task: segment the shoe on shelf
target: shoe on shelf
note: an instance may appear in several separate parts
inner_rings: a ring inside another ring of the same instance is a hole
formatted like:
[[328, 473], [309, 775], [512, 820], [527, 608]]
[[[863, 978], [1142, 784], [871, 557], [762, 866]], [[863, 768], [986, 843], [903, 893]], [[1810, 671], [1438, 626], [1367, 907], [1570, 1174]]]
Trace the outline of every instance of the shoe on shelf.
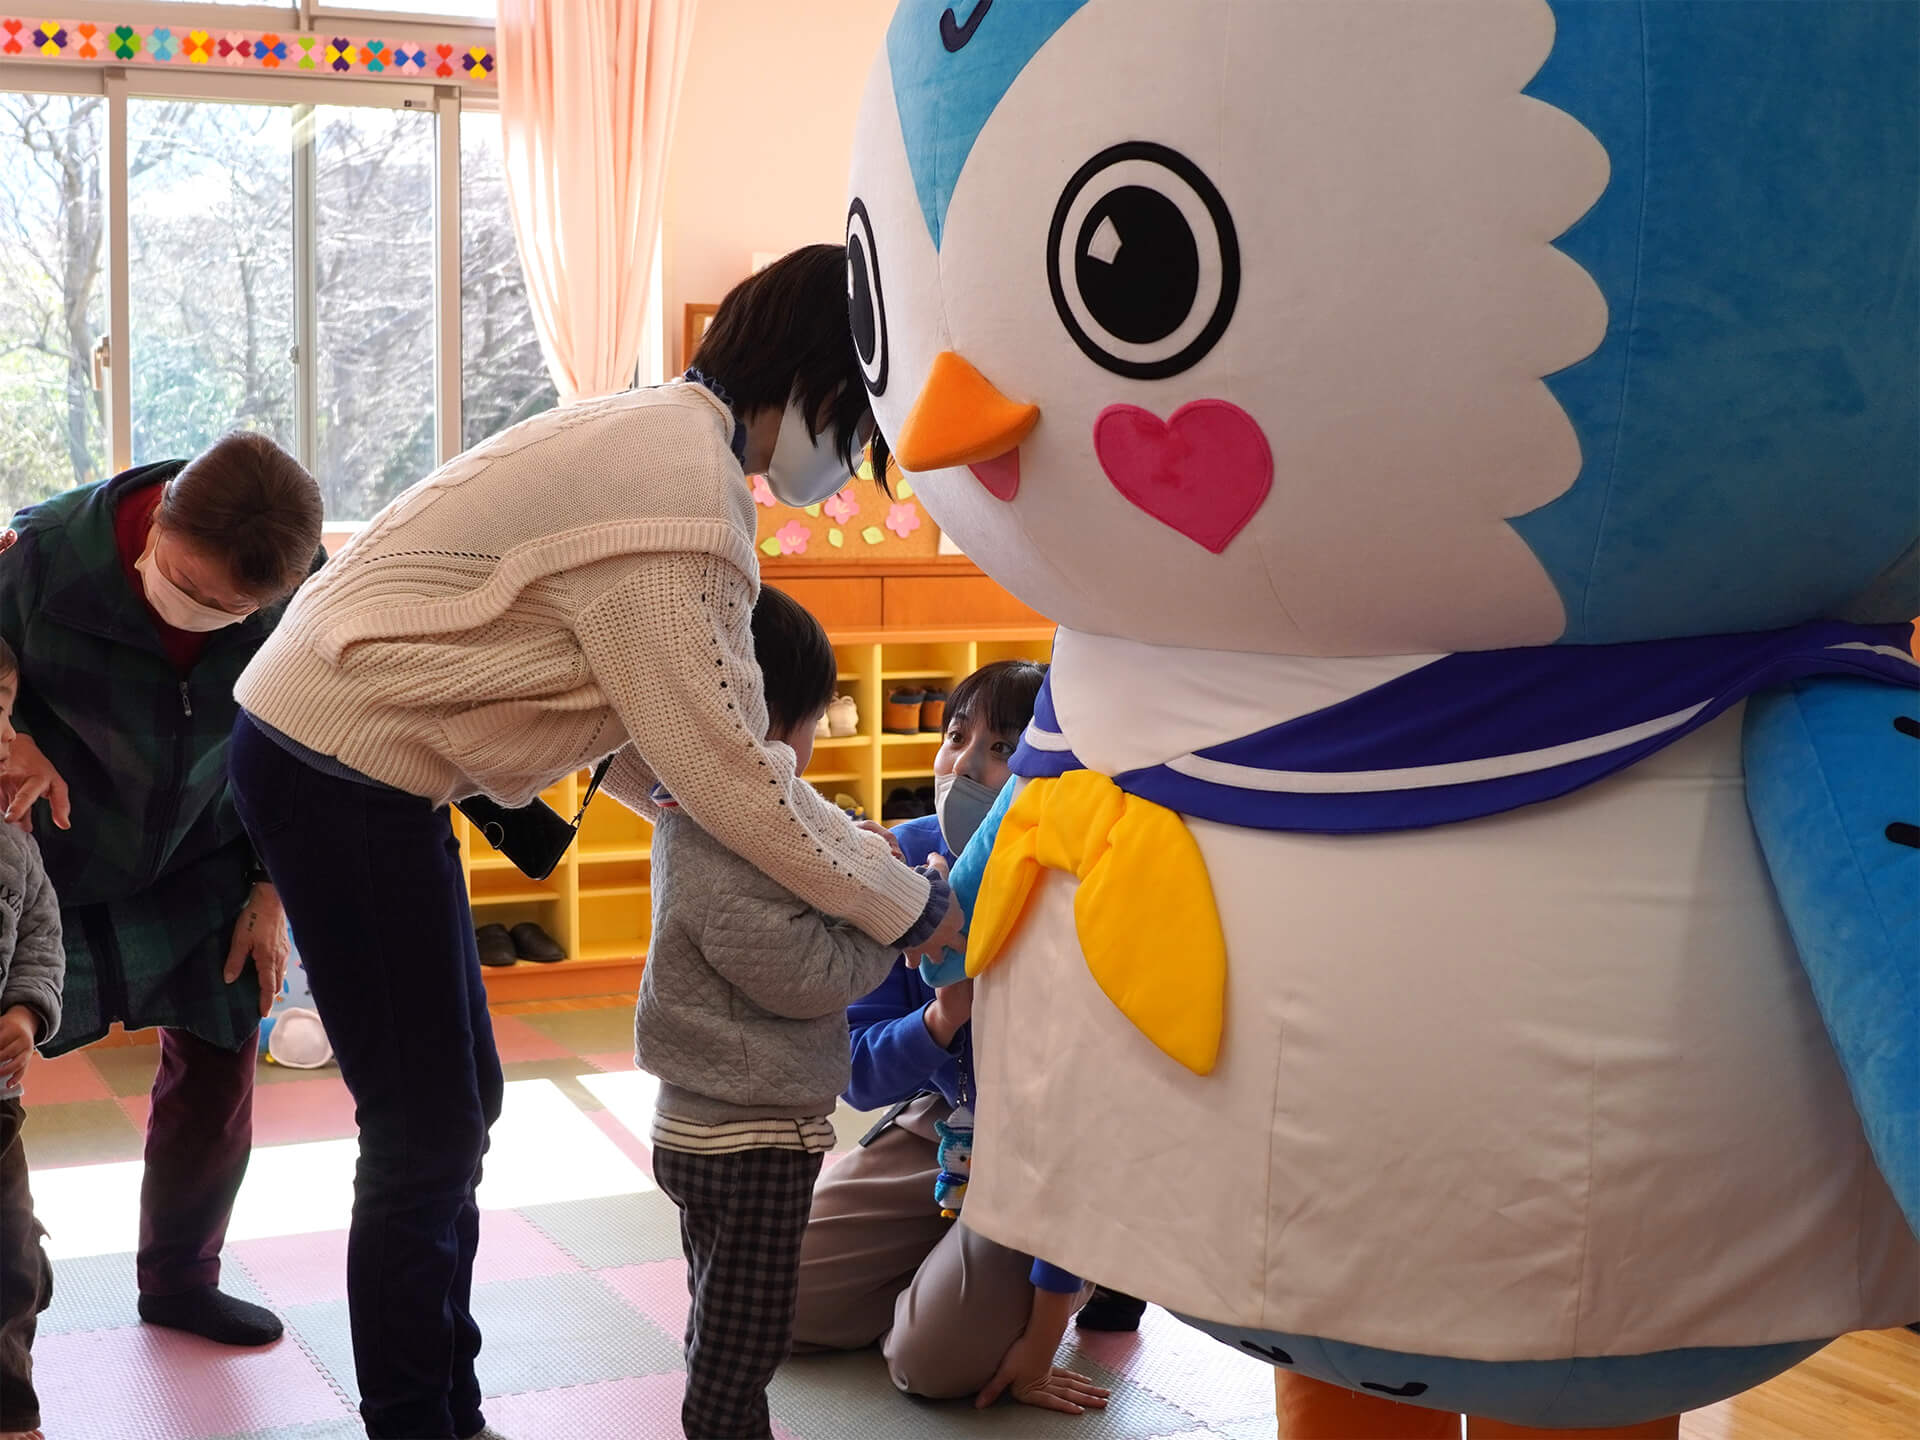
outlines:
[[524, 922], [514, 926], [509, 933], [512, 945], [518, 958], [538, 963], [553, 963], [567, 959], [566, 952], [537, 923]]
[[515, 942], [505, 926], [497, 923], [480, 926], [476, 929], [475, 936], [480, 962], [483, 966], [502, 967], [514, 965], [519, 957]]
[[208, 1285], [172, 1295], [140, 1295], [137, 1312], [143, 1322], [165, 1328], [181, 1330], [220, 1344], [241, 1347], [256, 1347], [270, 1344], [281, 1338], [284, 1329], [281, 1320], [269, 1310], [220, 1291], [216, 1286]]
[[889, 824], [915, 818], [921, 813], [912, 790], [906, 787], [895, 787], [888, 795], [882, 807], [882, 823]]
[[943, 735], [946, 728], [946, 709], [948, 698], [947, 692], [930, 688], [923, 696], [919, 726], [921, 733]]
[[936, 792], [932, 786], [924, 786], [918, 788], [914, 793], [918, 816], [929, 816], [937, 813]]
[[1100, 1332], [1130, 1332], [1138, 1330], [1147, 1302], [1097, 1284], [1093, 1295], [1079, 1313], [1076, 1323], [1079, 1329]]
[[866, 819], [866, 813], [864, 808], [855, 797], [844, 792], [837, 792], [833, 797], [833, 803], [855, 821], [862, 821]]
[[852, 697], [838, 694], [828, 707], [827, 718], [831, 738], [849, 738], [859, 734], [859, 714], [857, 705]]
[[823, 710], [816, 723], [814, 734], [815, 740], [830, 738], [832, 734], [828, 712]]
[[920, 717], [925, 698], [924, 690], [896, 690], [887, 696], [883, 716], [883, 729], [887, 734], [906, 735], [918, 735], [921, 729]]

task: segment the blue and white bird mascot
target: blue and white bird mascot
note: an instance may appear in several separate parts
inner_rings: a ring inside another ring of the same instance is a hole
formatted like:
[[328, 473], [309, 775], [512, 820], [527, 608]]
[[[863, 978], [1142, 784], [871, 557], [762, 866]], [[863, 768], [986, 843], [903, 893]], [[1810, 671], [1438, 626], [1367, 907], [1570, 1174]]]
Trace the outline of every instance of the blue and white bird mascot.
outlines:
[[981, 1103], [965, 1221], [990, 1237], [1166, 1306], [1287, 1372], [1287, 1382], [1543, 1428], [1648, 1424], [1756, 1385], [1849, 1330], [1920, 1321], [1920, 739], [1911, 618], [1920, 607], [1920, 10], [1907, 0], [1781, 4], [1720, 0], [904, 0], [869, 80], [856, 142], [847, 236], [855, 334], [879, 422], [936, 521], [989, 573], [1061, 625], [1050, 679], [1006, 793], [955, 877], [985, 869], [971, 928]]

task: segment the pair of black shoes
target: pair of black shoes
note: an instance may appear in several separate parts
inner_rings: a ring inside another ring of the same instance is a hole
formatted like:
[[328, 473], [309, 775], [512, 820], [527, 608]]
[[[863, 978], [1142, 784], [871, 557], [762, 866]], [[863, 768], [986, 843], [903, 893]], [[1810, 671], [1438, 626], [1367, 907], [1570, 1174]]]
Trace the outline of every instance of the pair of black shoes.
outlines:
[[537, 963], [552, 963], [566, 959], [566, 953], [538, 924], [524, 922], [509, 929], [498, 923], [478, 927], [474, 932], [481, 965], [496, 967], [510, 966], [522, 959]]
[[882, 818], [884, 823], [890, 824], [934, 814], [936, 810], [934, 789], [930, 786], [921, 787], [917, 790], [902, 786], [893, 789], [884, 801]]

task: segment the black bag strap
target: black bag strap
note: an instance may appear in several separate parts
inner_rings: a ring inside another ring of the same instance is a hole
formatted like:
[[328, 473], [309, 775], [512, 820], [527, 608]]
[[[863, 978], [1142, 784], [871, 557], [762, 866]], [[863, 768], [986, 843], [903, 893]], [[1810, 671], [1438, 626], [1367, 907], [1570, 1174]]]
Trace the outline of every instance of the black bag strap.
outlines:
[[580, 827], [589, 804], [598, 790], [616, 755], [609, 755], [602, 760], [593, 772], [588, 786], [582, 798], [579, 809], [572, 821], [572, 826], [576, 830]]

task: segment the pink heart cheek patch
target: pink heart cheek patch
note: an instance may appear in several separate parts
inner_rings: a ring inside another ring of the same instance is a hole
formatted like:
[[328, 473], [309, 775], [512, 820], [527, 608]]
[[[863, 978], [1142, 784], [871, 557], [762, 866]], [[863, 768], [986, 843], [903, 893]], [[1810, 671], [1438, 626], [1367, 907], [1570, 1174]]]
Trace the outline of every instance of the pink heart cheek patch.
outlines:
[[1225, 400], [1203, 398], [1180, 407], [1166, 422], [1142, 407], [1118, 404], [1103, 409], [1094, 424], [1094, 443], [1099, 462], [1113, 486], [1135, 506], [1214, 553], [1221, 554], [1261, 507], [1272, 487], [1273, 463], [1270, 446], [1257, 421], [1247, 412]]

